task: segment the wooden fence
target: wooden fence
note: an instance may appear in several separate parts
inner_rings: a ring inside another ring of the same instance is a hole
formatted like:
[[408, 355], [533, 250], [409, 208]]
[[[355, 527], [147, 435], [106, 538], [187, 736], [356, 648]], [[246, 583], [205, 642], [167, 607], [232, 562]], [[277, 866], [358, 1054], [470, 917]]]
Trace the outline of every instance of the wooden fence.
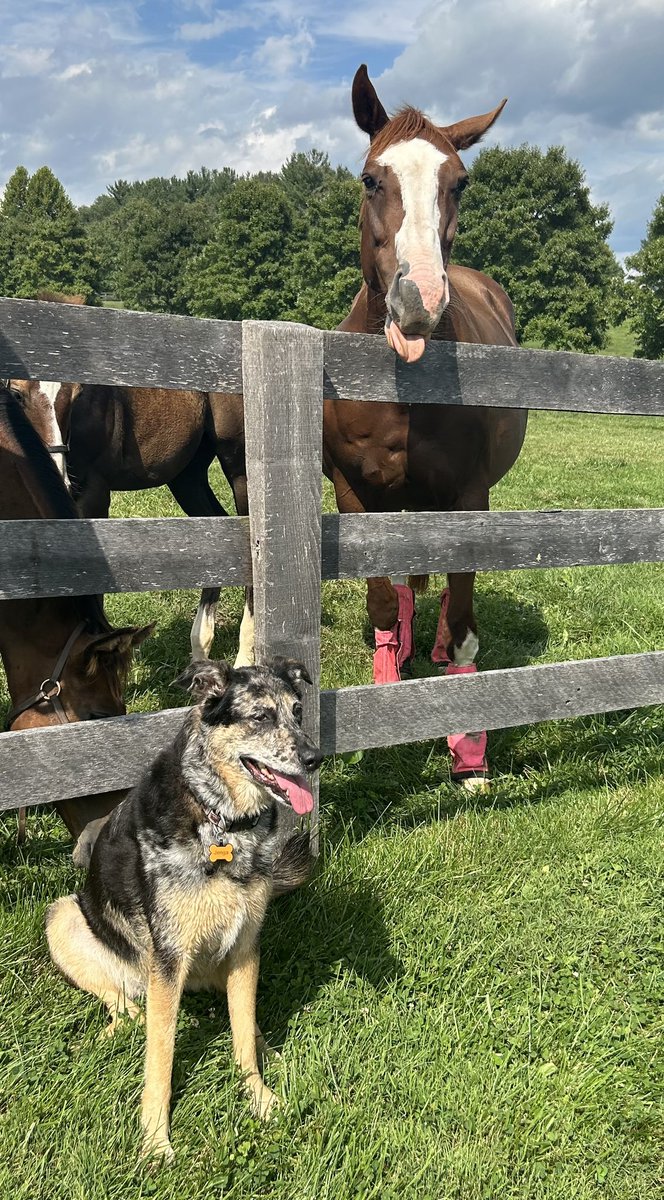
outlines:
[[[320, 692], [320, 580], [438, 571], [505, 570], [664, 561], [664, 509], [519, 512], [321, 515], [322, 398], [508, 407], [664, 416], [664, 363], [465, 344], [432, 343], [420, 363], [405, 367], [380, 337], [330, 333], [288, 323], [252, 322], [234, 323], [0, 299], [0, 375], [244, 393], [250, 518], [213, 518], [0, 522], [0, 599], [126, 591], [145, 591], [254, 583], [257, 656], [280, 653], [304, 659], [314, 679], [305, 706], [305, 724], [327, 754], [456, 734], [664, 702], [664, 651], [638, 654]], [[184, 710], [172, 710], [0, 735], [0, 809], [127, 787], [136, 782], [146, 762], [178, 731]]]

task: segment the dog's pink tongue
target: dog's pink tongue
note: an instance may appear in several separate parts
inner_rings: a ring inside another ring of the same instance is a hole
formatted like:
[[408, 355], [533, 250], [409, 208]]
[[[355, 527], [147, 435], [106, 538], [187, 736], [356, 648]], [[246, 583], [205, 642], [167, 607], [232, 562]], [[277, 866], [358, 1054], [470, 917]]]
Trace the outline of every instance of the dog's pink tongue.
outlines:
[[303, 815], [313, 810], [313, 795], [304, 776], [286, 776], [272, 768], [272, 773], [280, 787], [286, 794], [295, 812], [299, 815]]
[[417, 361], [423, 355], [426, 345], [425, 337], [412, 335], [404, 335], [395, 321], [388, 319], [385, 325], [385, 335], [389, 345], [405, 362], [410, 363]]

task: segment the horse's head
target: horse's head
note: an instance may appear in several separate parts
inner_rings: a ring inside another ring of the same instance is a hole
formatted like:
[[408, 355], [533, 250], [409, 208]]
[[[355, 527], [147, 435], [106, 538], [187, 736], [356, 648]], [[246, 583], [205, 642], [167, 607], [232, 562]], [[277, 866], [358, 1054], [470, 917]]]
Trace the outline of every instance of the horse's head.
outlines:
[[10, 390], [21, 403], [26, 415], [46, 446], [68, 489], [70, 489], [66, 460], [69, 437], [71, 406], [76, 393], [80, 390], [80, 385], [43, 380], [16, 380], [12, 379], [7, 382]]
[[362, 65], [354, 77], [352, 95], [354, 116], [359, 127], [371, 137], [371, 146], [361, 175], [365, 191], [362, 209], [361, 263], [365, 282], [371, 290], [385, 296], [386, 312], [385, 332], [389, 344], [407, 363], [419, 360], [449, 301], [447, 269], [456, 228], [460, 195], [469, 179], [458, 152], [476, 143], [497, 119], [506, 101], [491, 112], [444, 127], [436, 126], [418, 110], [406, 107], [389, 119], [368, 76], [366, 66]]

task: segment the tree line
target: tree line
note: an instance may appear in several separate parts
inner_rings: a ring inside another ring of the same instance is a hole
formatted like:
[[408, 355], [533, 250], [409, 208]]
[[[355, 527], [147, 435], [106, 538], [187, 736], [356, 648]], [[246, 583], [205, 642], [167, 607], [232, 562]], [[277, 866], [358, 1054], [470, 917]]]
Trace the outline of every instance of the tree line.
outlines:
[[[332, 329], [347, 313], [361, 282], [358, 227], [362, 190], [359, 181], [345, 168], [332, 166], [326, 153], [293, 153], [280, 171], [238, 176], [232, 169], [190, 171], [185, 177], [158, 177], [136, 182], [116, 181], [90, 205], [76, 208], [51, 170], [44, 166], [31, 175], [20, 165], [11, 176], [0, 204], [0, 292], [7, 296], [32, 297], [43, 290], [82, 295], [91, 304], [108, 294], [129, 308], [228, 319], [290, 319]], [[462, 204], [452, 261], [485, 271], [505, 287], [514, 304], [519, 338], [526, 343], [551, 348], [593, 351], [603, 348], [609, 327], [629, 316], [636, 334], [638, 354], [654, 358], [664, 354], [664, 196], [660, 198], [640, 251], [627, 261], [633, 275], [627, 281], [607, 241], [613, 227], [607, 205], [593, 204], [582, 168], [560, 146], [545, 150], [527, 144], [517, 148], [488, 147], [475, 158]]]

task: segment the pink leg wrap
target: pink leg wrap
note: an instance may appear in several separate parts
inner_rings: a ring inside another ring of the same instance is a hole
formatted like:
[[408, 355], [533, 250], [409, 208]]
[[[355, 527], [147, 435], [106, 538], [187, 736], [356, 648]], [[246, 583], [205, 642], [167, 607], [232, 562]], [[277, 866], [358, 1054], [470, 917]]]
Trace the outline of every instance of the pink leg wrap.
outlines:
[[[455, 782], [466, 778], [488, 776], [488, 765], [486, 757], [487, 734], [484, 732], [449, 735], [447, 741], [452, 757], [452, 777]], [[433, 662], [445, 666], [445, 676], [477, 673], [477, 664], [457, 665], [450, 660], [445, 640], [446, 618], [450, 596], [449, 589], [445, 589], [441, 596], [441, 608], [433, 651], [431, 656]]]
[[413, 633], [414, 609], [414, 593], [408, 586], [396, 584], [395, 588], [399, 603], [397, 623], [389, 630], [375, 630], [375, 640], [376, 650], [374, 654], [373, 665], [374, 682], [381, 684], [401, 681], [401, 668], [405, 662], [413, 657], [415, 647]]

